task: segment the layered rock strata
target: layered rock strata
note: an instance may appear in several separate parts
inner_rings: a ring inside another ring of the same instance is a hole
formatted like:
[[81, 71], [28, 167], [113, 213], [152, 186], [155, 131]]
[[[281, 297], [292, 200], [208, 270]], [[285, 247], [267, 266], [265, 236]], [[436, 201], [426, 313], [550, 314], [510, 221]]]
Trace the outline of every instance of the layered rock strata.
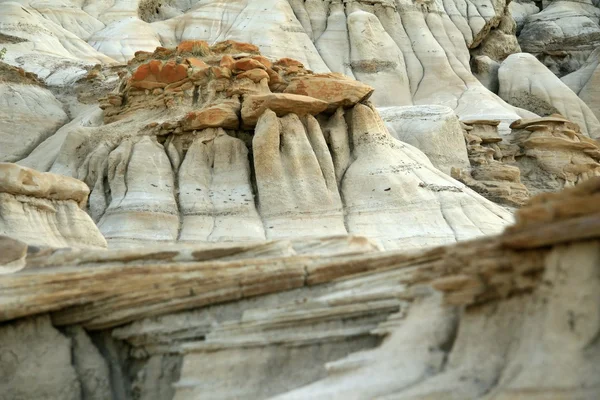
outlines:
[[[378, 106], [398, 106], [436, 104], [453, 108], [459, 116], [469, 119], [480, 118], [501, 119], [506, 130], [509, 123], [519, 118], [533, 116], [511, 106], [486, 89], [472, 74], [469, 63], [472, 54], [486, 54], [499, 61], [519, 49], [506, 1], [500, 0], [425, 2], [401, 1], [323, 1], [269, 0], [258, 3], [241, 0], [223, 1], [202, 1], [193, 5], [187, 2], [144, 1], [108, 3], [93, 1], [88, 4], [64, 4], [59, 7], [48, 2], [5, 2], [0, 4], [0, 14], [4, 17], [0, 34], [12, 39], [5, 41], [8, 61], [40, 76], [52, 85], [69, 86], [85, 75], [92, 65], [100, 63], [106, 65], [127, 62], [138, 50], [153, 51], [157, 46], [174, 47], [183, 41], [204, 40], [211, 45], [226, 40], [255, 43], [265, 55], [276, 59], [292, 57], [301, 61], [307, 68], [320, 73], [337, 72], [359, 80], [377, 89], [372, 101]], [[439, 82], [444, 82], [444, 91], [439, 91]]]
[[37, 245], [57, 247], [70, 247], [97, 248], [106, 247], [106, 242], [91, 219], [82, 208], [86, 206], [89, 190], [85, 184], [75, 179], [48, 173], [43, 173], [10, 163], [0, 163], [0, 235], [7, 235], [32, 245]]
[[521, 181], [521, 172], [516, 163], [515, 157], [519, 151], [519, 147], [506, 141], [506, 137], [499, 136], [497, 128], [501, 121], [464, 121], [465, 127], [465, 138], [469, 156], [470, 168], [464, 169], [456, 167], [452, 169], [452, 176], [491, 200], [511, 206], [523, 206], [529, 197], [529, 192], [527, 188]]
[[[306, 241], [281, 241], [248, 246], [177, 247], [141, 250], [78, 251], [32, 248], [26, 258], [26, 268], [0, 280], [2, 309], [1, 346], [11, 345], [18, 329], [21, 341], [10, 348], [15, 357], [2, 365], [10, 367], [8, 392], [31, 398], [40, 390], [17, 371], [33, 371], [21, 343], [54, 343], [62, 353], [68, 353], [69, 341], [50, 326], [47, 318], [11, 320], [50, 311], [53, 324], [73, 326], [65, 331], [73, 341], [78, 339], [74, 361], [55, 356], [41, 383], [53, 394], [59, 386], [67, 399], [94, 376], [100, 390], [108, 376], [113, 392], [135, 393], [141, 399], [237, 398], [241, 392], [251, 398], [347, 398], [396, 397], [511, 398], [536, 398], [566, 395], [594, 399], [600, 392], [597, 380], [598, 290], [600, 283], [599, 178], [594, 178], [563, 192], [535, 197], [517, 213], [517, 223], [498, 236], [411, 253], [378, 251], [364, 238], [335, 238]], [[98, 359], [78, 324], [94, 330], [119, 327], [93, 334], [94, 342], [116, 374], [106, 374], [100, 366], [92, 376], [83, 372]], [[86, 276], [104, 284], [92, 287]], [[126, 352], [120, 351], [122, 339], [130, 346]], [[155, 318], [143, 317], [189, 310]]]
[[598, 142], [583, 135], [578, 126], [559, 115], [554, 115], [549, 117], [530, 120], [522, 120], [514, 122], [511, 126], [513, 130], [512, 143], [519, 146], [517, 158], [522, 180], [533, 194], [544, 192], [554, 192], [584, 181], [600, 174], [600, 147]]
[[498, 121], [465, 121], [467, 129], [465, 136], [472, 169], [453, 168], [452, 173], [453, 177], [466, 184], [479, 193], [494, 201], [514, 206], [522, 206], [531, 194], [557, 191], [578, 184], [599, 174], [599, 142], [582, 135], [579, 126], [559, 115], [553, 115], [549, 117], [527, 120], [520, 120], [511, 124], [512, 131], [511, 135], [499, 135], [497, 131]]
[[[104, 112], [104, 124], [66, 131], [62, 139], [53, 137], [41, 145], [55, 149], [56, 158], [47, 164], [50, 171], [78, 178], [90, 186], [89, 212], [110, 244], [122, 246], [156, 242], [197, 242], [244, 241], [339, 234], [366, 235], [388, 249], [420, 247], [451, 242], [498, 231], [512, 219], [508, 213], [437, 170], [422, 152], [393, 138], [368, 99], [374, 88], [336, 73], [315, 74], [293, 59], [270, 60], [260, 55], [254, 45], [228, 41], [209, 46], [204, 41], [183, 42], [175, 49], [158, 48], [154, 53], [138, 52], [114, 92], [100, 101]], [[446, 109], [438, 136], [447, 136], [452, 147], [433, 160], [448, 172], [452, 163], [466, 164], [466, 151], [458, 133], [458, 120]]]

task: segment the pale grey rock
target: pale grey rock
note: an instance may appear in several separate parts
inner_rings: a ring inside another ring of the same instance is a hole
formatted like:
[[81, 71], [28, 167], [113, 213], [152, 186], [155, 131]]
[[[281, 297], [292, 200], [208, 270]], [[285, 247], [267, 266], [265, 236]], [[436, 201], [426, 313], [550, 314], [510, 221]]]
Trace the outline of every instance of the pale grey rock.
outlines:
[[583, 65], [590, 54], [600, 43], [600, 9], [590, 0], [578, 1], [562, 0], [549, 3], [542, 11], [527, 18], [519, 36], [519, 42], [523, 51], [535, 55], [555, 74], [562, 76], [578, 69]]
[[527, 20], [528, 16], [536, 14], [540, 12], [540, 10], [533, 0], [515, 0], [510, 2], [508, 6], [509, 8], [510, 14], [513, 18], [516, 24], [516, 32], [518, 35], [521, 31]]
[[359, 233], [377, 240], [385, 249], [408, 248], [418, 248], [472, 238], [497, 231], [511, 216], [491, 202], [484, 201], [472, 191], [433, 167], [431, 163], [421, 163], [420, 159], [414, 156], [414, 151], [393, 138], [388, 132], [379, 116], [369, 107], [359, 104], [353, 109], [350, 117], [354, 160], [347, 169], [341, 184], [341, 190], [346, 211], [346, 223], [349, 234]]
[[590, 56], [584, 65], [578, 70], [561, 78], [561, 80], [587, 104], [598, 119], [600, 119], [600, 56], [600, 48], [597, 48]]
[[41, 143], [56, 132], [61, 126], [68, 122], [68, 117], [61, 104], [49, 90], [33, 84], [22, 84], [7, 82], [0, 82], [0, 162], [16, 162], [26, 157]]
[[[21, 67], [27, 71], [33, 72], [57, 85], [64, 85], [72, 82], [85, 74], [85, 66], [100, 63], [112, 64], [116, 61], [97, 51], [69, 29], [81, 33], [79, 24], [69, 24], [66, 28], [46, 18], [32, 7], [9, 1], [0, 3], [0, 33], [13, 39], [1, 45], [7, 49], [4, 61]], [[69, 13], [69, 7], [64, 12]]]
[[81, 386], [74, 367], [71, 362], [71, 341], [54, 328], [48, 315], [19, 320], [11, 324], [0, 326], [0, 377], [0, 399], [4, 400], [29, 399], [50, 399], [81, 400]]
[[493, 60], [489, 56], [475, 56], [471, 61], [471, 65], [474, 76], [489, 90], [494, 93], [498, 93], [499, 87], [498, 71], [501, 64]]
[[178, 177], [179, 191], [179, 200], [182, 216], [182, 225], [178, 240], [187, 241], [218, 241], [227, 240], [240, 241], [265, 240], [263, 224], [256, 210], [250, 176], [251, 174], [246, 145], [239, 139], [227, 135], [223, 129], [205, 129], [191, 144], [181, 164]]
[[470, 168], [462, 126], [458, 118], [451, 108], [440, 106], [408, 106], [402, 107], [379, 108], [378, 110], [389, 131], [394, 138], [411, 145], [422, 151], [436, 168], [450, 176], [451, 168]]
[[82, 208], [86, 205], [89, 192], [89, 188], [82, 182], [72, 178], [48, 173], [43, 173], [11, 163], [0, 163], [0, 234], [8, 236], [32, 245], [59, 247], [105, 248], [106, 242], [89, 216]]
[[66, 335], [71, 338], [73, 359], [72, 362], [77, 374], [81, 387], [81, 400], [106, 400], [112, 398], [112, 390], [110, 382], [110, 378], [109, 367], [102, 355], [92, 342], [84, 329], [79, 326], [72, 326], [65, 329]]
[[119, 240], [126, 242], [130, 240], [161, 241], [177, 241], [179, 225], [179, 213], [174, 193], [175, 183], [172, 167], [162, 145], [148, 136], [143, 136], [137, 141], [125, 140], [108, 155], [108, 164], [102, 164], [107, 170], [111, 196], [111, 201], [98, 222], [98, 227], [109, 242]]
[[588, 136], [595, 138], [600, 136], [600, 123], [589, 107], [555, 75], [531, 54], [519, 53], [510, 56], [502, 63], [498, 73], [500, 82], [499, 95], [508, 102], [518, 107], [524, 108], [541, 115], [549, 115], [555, 113], [559, 113], [580, 126], [583, 133]]

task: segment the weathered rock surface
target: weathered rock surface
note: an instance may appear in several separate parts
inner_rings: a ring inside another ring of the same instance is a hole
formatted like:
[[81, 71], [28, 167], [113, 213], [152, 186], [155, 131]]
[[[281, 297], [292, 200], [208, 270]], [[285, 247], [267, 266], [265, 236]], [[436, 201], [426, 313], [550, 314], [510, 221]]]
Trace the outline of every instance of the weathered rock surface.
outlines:
[[[12, 19], [0, 33], [13, 37], [7, 44], [9, 62], [36, 73], [55, 84], [69, 84], [85, 75], [91, 63], [127, 62], [139, 50], [152, 51], [158, 46], [173, 47], [184, 41], [204, 41], [211, 45], [226, 40], [254, 43], [261, 52], [271, 58], [292, 57], [301, 61], [308, 69], [320, 73], [343, 73], [376, 89], [373, 100], [377, 106], [401, 106], [415, 104], [436, 104], [452, 107], [461, 118], [497, 118], [509, 123], [521, 117], [531, 117], [505, 103], [474, 79], [469, 67], [470, 50], [502, 60], [508, 53], [518, 51], [514, 30], [504, 0], [470, 2], [450, 1], [443, 3], [428, 2], [424, 3], [381, 1], [372, 3], [361, 1], [324, 1], [270, 0], [256, 4], [240, 0], [226, 2], [204, 1], [196, 3], [143, 1], [110, 3], [92, 1], [82, 5], [71, 3], [58, 6], [50, 2], [5, 2], [0, 5], [3, 15]], [[17, 20], [35, 29], [28, 30], [13, 24]], [[439, 81], [445, 81], [444, 95], [439, 92]], [[43, 45], [32, 50], [36, 36]], [[261, 73], [251, 72], [256, 80]]]
[[588, 105], [573, 92], [557, 77], [552, 73], [531, 54], [521, 53], [511, 55], [502, 63], [498, 72], [500, 84], [499, 94], [506, 101], [516, 106], [524, 108], [543, 116], [559, 113], [579, 125], [583, 133], [593, 138], [600, 137], [600, 122]]
[[599, 399], [600, 185], [599, 113], [597, 76], [598, 1], [454, 0], [435, 1], [392, 0], [234, 0], [38, 1], [0, 2], [0, 59], [0, 97], [0, 160], [19, 164], [0, 163], [0, 399], [80, 399], [167, 400], [263, 398], [298, 399], [477, 399]]
[[435, 106], [407, 106], [405, 107], [382, 108], [378, 110], [392, 136], [400, 141], [411, 145], [424, 152], [434, 166], [443, 172], [449, 175], [452, 168], [469, 168], [469, 163], [461, 125], [455, 113], [449, 107]]
[[540, 9], [533, 0], [515, 0], [510, 2], [508, 6], [510, 13], [514, 20], [516, 24], [516, 33], [519, 34], [527, 21], [528, 16], [536, 14], [540, 12]]
[[511, 206], [523, 206], [529, 198], [529, 190], [520, 180], [521, 172], [515, 160], [520, 148], [514, 144], [506, 143], [506, 136], [500, 136], [497, 129], [500, 121], [481, 121], [465, 121], [466, 128], [465, 135], [471, 168], [465, 169], [455, 167], [451, 170], [451, 175], [488, 199]]
[[514, 206], [522, 206], [528, 200], [529, 196], [541, 193], [558, 191], [585, 181], [599, 174], [599, 151], [598, 142], [583, 135], [577, 125], [558, 115], [554, 115], [549, 117], [517, 121], [510, 126], [513, 130], [510, 135], [499, 135], [497, 129], [498, 121], [465, 121], [469, 130], [465, 133], [471, 166], [470, 170], [452, 169], [452, 176], [486, 197], [495, 201]]
[[598, 119], [600, 119], [600, 67], [600, 49], [596, 49], [589, 57], [585, 64], [578, 70], [561, 78], [562, 81], [585, 102]]
[[[30, 248], [25, 269], [0, 279], [3, 324], [0, 334], [13, 339], [0, 342], [18, 350], [28, 343], [28, 355], [51, 341], [47, 332], [56, 332], [47, 318], [13, 319], [50, 312], [53, 325], [66, 326], [73, 341], [86, 337], [79, 324], [127, 343], [129, 358], [120, 360], [119, 346], [102, 341], [101, 353], [119, 375], [110, 374], [113, 390], [134, 390], [144, 399], [236, 398], [242, 393], [251, 398], [406, 398], [440, 397], [463, 398], [547, 398], [568, 393], [569, 398], [596, 398], [600, 392], [597, 379], [598, 291], [600, 283], [599, 177], [559, 193], [536, 197], [517, 213], [517, 223], [501, 235], [412, 253], [378, 251], [367, 239], [344, 237], [314, 240], [281, 241], [239, 246], [184, 246], [129, 250], [65, 250]], [[76, 368], [72, 367], [67, 338], [57, 337], [65, 357], [35, 358], [43, 366], [53, 364], [54, 368], [44, 369], [42, 382], [61, 378], [60, 388], [77, 387], [85, 370], [77, 360], [93, 361], [99, 352], [85, 339], [73, 347]], [[38, 389], [27, 380], [12, 379], [9, 390], [29, 395]], [[32, 371], [26, 357], [8, 364], [12, 371]], [[32, 332], [15, 342], [14, 329]], [[101, 366], [97, 371], [97, 382], [107, 382]], [[125, 374], [137, 374], [133, 383], [122, 379]], [[104, 283], [99, 286], [88, 285], [89, 279]], [[37, 321], [38, 329], [31, 331], [31, 321]], [[107, 385], [99, 384], [97, 394]], [[87, 343], [86, 352], [78, 349]]]
[[[138, 52], [114, 92], [101, 99], [105, 123], [80, 129], [76, 120], [53, 143], [55, 160], [44, 160], [45, 169], [83, 180], [90, 188], [88, 211], [110, 244], [116, 246], [184, 241], [243, 241], [342, 234], [367, 235], [386, 248], [411, 248], [442, 244], [500, 231], [511, 219], [510, 214], [438, 171], [420, 151], [393, 138], [367, 99], [374, 89], [338, 74], [315, 74], [293, 59], [268, 60], [252, 45], [229, 41], [210, 46], [201, 40], [181, 43], [176, 49], [159, 48], [152, 53]], [[418, 143], [448, 175], [452, 166], [469, 166], [458, 119], [448, 107], [440, 115], [409, 116], [422, 127], [423, 136]], [[435, 139], [426, 130], [435, 126]], [[430, 121], [426, 128], [422, 119]]]
[[0, 234], [9, 236], [33, 245], [41, 245], [57, 247], [87, 247], [91, 248], [106, 247], [106, 242], [91, 219], [81, 208], [86, 204], [89, 191], [88, 187], [82, 182], [75, 179], [48, 173], [43, 173], [10, 163], [0, 163]]
[[12, 162], [22, 159], [35, 149], [38, 145], [54, 133], [69, 120], [61, 104], [50, 91], [40, 85], [36, 78], [23, 71], [0, 62], [0, 72], [2, 76], [0, 80], [0, 162]]
[[600, 43], [600, 27], [599, 23], [600, 11], [595, 1], [589, 0], [581, 1], [562, 0], [549, 2], [538, 14], [528, 16], [519, 35], [519, 42], [523, 51], [534, 55], [555, 74], [562, 76], [579, 69], [591, 53]]
[[2, 357], [0, 366], [2, 379], [0, 381], [1, 399], [17, 399], [50, 398], [73, 400], [81, 400], [81, 387], [74, 367], [71, 363], [71, 347], [70, 340], [54, 328], [48, 316], [23, 319], [9, 325], [0, 326], [0, 353]]
[[577, 184], [600, 174], [600, 149], [598, 141], [588, 138], [581, 133], [578, 126], [559, 116], [553, 116], [546, 118], [516, 121], [512, 126], [513, 132], [511, 142], [519, 146], [518, 161], [522, 180], [532, 193], [551, 192]]

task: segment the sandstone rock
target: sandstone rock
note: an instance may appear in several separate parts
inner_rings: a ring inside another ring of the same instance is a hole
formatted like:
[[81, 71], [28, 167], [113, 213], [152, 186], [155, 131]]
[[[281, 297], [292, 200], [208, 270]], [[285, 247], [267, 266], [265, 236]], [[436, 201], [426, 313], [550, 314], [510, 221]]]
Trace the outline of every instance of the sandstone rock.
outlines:
[[107, 20], [105, 28], [92, 34], [88, 41], [93, 48], [113, 59], [122, 62], [128, 61], [138, 50], [152, 51], [157, 47], [162, 46], [159, 37], [154, 31], [149, 24], [132, 15], [121, 19]]
[[251, 80], [255, 83], [259, 83], [261, 80], [266, 79], [268, 82], [270, 79], [269, 73], [262, 69], [251, 69], [253, 70], [246, 71], [237, 75], [235, 79], [240, 79], [247, 78]]
[[[15, 162], [27, 156], [37, 146], [54, 133], [64, 124], [68, 122], [68, 118], [61, 104], [50, 91], [35, 84], [5, 82], [0, 82], [0, 161]], [[18, 136], [15, 132], [19, 132]]]
[[473, 73], [482, 84], [491, 92], [498, 93], [499, 89], [499, 84], [498, 71], [501, 65], [487, 56], [477, 56], [472, 59], [471, 64]]
[[194, 130], [199, 130], [214, 127], [219, 127], [227, 129], [237, 129], [239, 126], [238, 113], [240, 110], [240, 106], [239, 102], [231, 101], [226, 103], [222, 103], [209, 107], [204, 108], [196, 112], [193, 111], [188, 114], [183, 122], [182, 127], [185, 131]]
[[322, 77], [318, 75], [310, 75], [292, 80], [283, 92], [308, 96], [325, 101], [329, 103], [328, 110], [333, 111], [339, 107], [349, 107], [354, 105], [369, 98], [373, 92], [373, 88], [356, 81], [347, 78], [343, 76], [331, 75], [327, 75]]
[[98, 227], [108, 242], [115, 241], [127, 243], [139, 240], [154, 241], [177, 241], [179, 225], [179, 214], [174, 195], [174, 176], [169, 159], [162, 146], [155, 139], [145, 136], [136, 141], [125, 140], [108, 155], [107, 176], [111, 194], [111, 200], [107, 207], [96, 215]]
[[505, 59], [510, 55], [516, 53], [520, 53], [521, 49], [517, 40], [516, 34], [517, 26], [511, 15], [503, 15], [500, 19], [498, 25], [490, 30], [490, 31], [476, 48], [470, 51], [473, 56], [487, 56], [496, 61], [500, 62]]
[[[311, 115], [307, 116], [304, 125], [297, 114], [290, 114], [279, 119], [275, 111], [266, 110], [258, 120], [253, 141], [254, 166], [259, 196], [260, 213], [265, 222], [267, 238], [298, 236], [321, 236], [326, 233], [346, 234], [341, 200], [335, 176], [334, 165], [322, 132], [316, 120]], [[289, 96], [304, 97], [285, 94]], [[288, 223], [294, 221], [293, 225]]]
[[[10, 166], [0, 184], [0, 234], [0, 283], [0, 349], [8, 383], [0, 378], [0, 398], [133, 398], [144, 400], [207, 398], [559, 398], [598, 398], [598, 203], [599, 150], [594, 137], [596, 55], [583, 62], [594, 46], [598, 4], [560, 1], [537, 6], [524, 0], [430, 1], [246, 0], [73, 2], [23, 0], [0, 3], [0, 50], [6, 46], [5, 61], [22, 69], [0, 66], [0, 86], [5, 88], [4, 122], [24, 118], [0, 133], [0, 158], [61, 176]], [[571, 93], [546, 68], [523, 72], [508, 58], [499, 77], [497, 62], [519, 49], [515, 33], [522, 27], [521, 42], [559, 75], [582, 67], [564, 80]], [[504, 205], [519, 206], [516, 225], [497, 236], [513, 217], [509, 211], [474, 192]], [[543, 115], [562, 112], [546, 118], [508, 104], [496, 92]], [[112, 250], [99, 249], [107, 244], [84, 211], [85, 207], [109, 240]], [[508, 13], [522, 17], [515, 27]], [[382, 106], [385, 123], [373, 106]], [[547, 193], [575, 185], [562, 194]], [[440, 243], [446, 246], [413, 251]]]
[[[510, 218], [504, 211], [485, 201], [465, 187], [437, 170], [432, 165], [420, 162], [413, 152], [391, 137], [378, 117], [370, 107], [358, 104], [351, 113], [351, 125], [354, 160], [345, 173], [341, 186], [347, 214], [346, 223], [349, 233], [362, 232], [369, 237], [376, 238], [388, 249], [407, 247], [425, 247], [425, 242], [441, 244], [474, 237], [480, 232], [492, 232], [505, 223], [505, 218]], [[385, 217], [380, 213], [385, 210]]]
[[307, 115], [305, 114], [315, 115], [320, 113], [327, 109], [328, 103], [322, 100], [306, 96], [287, 93], [272, 93], [274, 94], [246, 96], [242, 102], [241, 115], [244, 126], [251, 127], [255, 125], [262, 114], [267, 110], [273, 110], [278, 116], [282, 116], [292, 113], [299, 115]]
[[533, 193], [538, 193], [542, 191], [555, 191], [584, 181], [600, 174], [600, 151], [598, 142], [587, 137], [578, 132], [578, 126], [560, 117], [551, 117], [542, 119], [518, 121], [513, 124], [514, 136], [512, 142], [518, 145], [521, 153], [525, 156], [520, 158], [519, 163], [522, 173], [523, 180]]
[[527, 20], [528, 16], [536, 14], [540, 12], [540, 8], [532, 1], [528, 0], [520, 0], [518, 1], [511, 1], [508, 6], [511, 14], [516, 24], [516, 32], [518, 35], [521, 31]]
[[178, 175], [179, 189], [179, 200], [182, 216], [179, 240], [186, 241], [243, 241], [260, 240], [265, 238], [263, 225], [256, 211], [250, 179], [250, 167], [248, 161], [248, 150], [241, 140], [229, 136], [221, 129], [206, 129], [192, 142], [181, 164]]
[[41, 173], [31, 169], [10, 163], [0, 163], [0, 191], [7, 194], [28, 196], [53, 200], [71, 200], [83, 208], [86, 204], [89, 192], [88, 188], [83, 182], [73, 179], [48, 173]]
[[106, 242], [88, 215], [80, 208], [86, 205], [89, 189], [84, 183], [74, 179], [47, 173], [42, 173], [10, 163], [0, 163], [0, 233], [30, 244], [60, 247], [106, 247]]
[[493, 201], [511, 206], [523, 206], [529, 198], [529, 193], [528, 189], [521, 180], [521, 172], [515, 159], [519, 152], [519, 146], [503, 142], [506, 137], [501, 137], [498, 132], [499, 121], [475, 120], [477, 121], [462, 121], [469, 128], [465, 135], [471, 169], [452, 168], [452, 176], [485, 197]]
[[[242, 386], [245, 394], [254, 397], [296, 398], [398, 396], [482, 398], [492, 390], [505, 397], [525, 392], [546, 397], [570, 391], [586, 399], [597, 396], [594, 368], [598, 360], [588, 353], [598, 331], [594, 313], [597, 308], [598, 268], [598, 178], [567, 192], [533, 199], [520, 215], [520, 223], [499, 236], [416, 252], [380, 252], [359, 238], [341, 238], [225, 246], [124, 250], [29, 253], [26, 268], [3, 279], [4, 329], [20, 325], [10, 319], [51, 310], [55, 325], [85, 324], [90, 330], [122, 325], [111, 331], [114, 337], [127, 342], [141, 374], [136, 381], [137, 389], [146, 394], [149, 387], [167, 394], [166, 386], [174, 384], [174, 398], [185, 399], [197, 396], [234, 397]], [[568, 325], [574, 314], [586, 317], [575, 322], [580, 330], [575, 335]], [[11, 390], [31, 390], [31, 380], [11, 386]], [[156, 377], [160, 369], [166, 376], [151, 384], [142, 376]], [[86, 284], [91, 277], [105, 283], [100, 288]], [[264, 355], [281, 361], [275, 371]], [[152, 318], [143, 318], [177, 310], [191, 310]], [[501, 372], [507, 368], [514, 372], [508, 382]], [[113, 366], [125, 373], [126, 364], [123, 360]], [[546, 384], [545, 376], [554, 375], [552, 387]], [[244, 378], [240, 386], [223, 383]], [[20, 357], [15, 371], [27, 366]], [[365, 378], [378, 371], [376, 383]], [[175, 353], [182, 364], [180, 374], [176, 366]], [[263, 384], [275, 375], [277, 384]], [[585, 366], [580, 372], [568, 373], [577, 366]], [[544, 370], [544, 377], [535, 375], [536, 368]], [[79, 290], [79, 299], [73, 300], [72, 291]], [[208, 369], [209, 359], [219, 363]], [[537, 358], [547, 361], [536, 365]], [[121, 279], [125, 272], [131, 279]]]
[[0, 236], [0, 274], [12, 272], [22, 269], [25, 265], [25, 258], [27, 254], [27, 244], [18, 240], [13, 239], [7, 236]]

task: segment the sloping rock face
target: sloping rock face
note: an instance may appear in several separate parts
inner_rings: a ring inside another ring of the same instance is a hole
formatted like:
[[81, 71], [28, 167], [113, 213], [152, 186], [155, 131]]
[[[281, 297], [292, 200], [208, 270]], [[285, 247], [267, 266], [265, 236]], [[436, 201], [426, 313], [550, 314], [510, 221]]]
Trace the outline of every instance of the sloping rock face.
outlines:
[[600, 171], [598, 84], [598, 1], [463, 0], [216, 0], [56, 1], [18, 0], [0, 2], [0, 154], [0, 399], [144, 400], [239, 399], [599, 399]]
[[424, 152], [436, 168], [449, 175], [452, 168], [469, 168], [469, 162], [463, 136], [463, 130], [456, 114], [449, 107], [435, 106], [407, 106], [405, 107], [392, 107], [379, 110], [388, 130], [396, 139], [413, 146]]
[[546, 68], [531, 54], [521, 53], [512, 55], [503, 62], [498, 71], [500, 96], [510, 103], [527, 109], [539, 115], [545, 116], [556, 113], [563, 115], [579, 125], [583, 133], [593, 138], [600, 138], [600, 122], [588, 105], [572, 91], [559, 79]]
[[22, 159], [32, 151], [43, 141], [53, 134], [69, 120], [61, 104], [50, 91], [42, 86], [35, 76], [24, 71], [6, 64], [0, 61], [0, 149], [0, 162], [12, 162]]
[[[270, 60], [260, 55], [256, 46], [230, 41], [209, 46], [203, 41], [181, 43], [176, 49], [158, 48], [154, 53], [138, 52], [115, 91], [100, 101], [105, 124], [67, 131], [63, 138], [53, 138], [43, 145], [59, 149], [47, 169], [82, 180], [90, 187], [89, 212], [110, 244], [122, 246], [155, 242], [196, 242], [243, 241], [342, 234], [367, 235], [385, 248], [414, 248], [447, 243], [496, 232], [512, 220], [510, 214], [437, 170], [422, 152], [391, 137], [377, 112], [367, 100], [374, 89], [336, 73], [315, 74], [293, 59]], [[458, 121], [447, 108], [445, 113], [452, 121], [438, 133], [453, 145], [443, 150], [444, 156], [432, 158], [448, 172], [452, 163], [466, 164], [466, 152]], [[428, 141], [425, 131], [419, 140]]]
[[[194, 399], [200, 396], [213, 399], [260, 398], [310, 399], [315, 398], [484, 398], [596, 398], [600, 393], [598, 382], [598, 317], [600, 277], [599, 178], [593, 178], [561, 193], [537, 196], [518, 212], [515, 224], [500, 235], [411, 253], [398, 251], [382, 252], [365, 238], [343, 236], [308, 240], [287, 240], [245, 245], [180, 246], [131, 250], [71, 250], [29, 247], [24, 270], [2, 277], [0, 347], [8, 346], [9, 392], [30, 398], [42, 390], [79, 400], [94, 381], [99, 395], [110, 381], [112, 397], [144, 399]], [[42, 366], [49, 366], [33, 380], [26, 378]], [[50, 343], [55, 347], [52, 359], [42, 349]], [[48, 312], [51, 317], [26, 318]], [[50, 322], [68, 334], [64, 338]], [[80, 326], [91, 332], [92, 342]]]
[[579, 1], [561, 0], [549, 2], [539, 13], [527, 17], [519, 36], [519, 42], [523, 51], [534, 55], [555, 74], [562, 76], [578, 69], [583, 65], [590, 54], [600, 43], [600, 10], [596, 1], [590, 0]]
[[[508, 124], [520, 117], [533, 117], [506, 103], [488, 90], [472, 75], [469, 63], [471, 55], [487, 55], [499, 62], [509, 54], [519, 51], [514, 25], [505, 0], [425, 2], [408, 0], [348, 1], [332, 0], [321, 1], [275, 0], [249, 2], [244, 0], [184, 2], [141, 0], [141, 1], [109, 3], [93, 1], [81, 5], [73, 3], [56, 5], [51, 2], [24, 1], [20, 3], [6, 2], [0, 4], [0, 12], [6, 20], [0, 29], [0, 34], [15, 39], [6, 42], [8, 62], [35, 73], [55, 85], [69, 85], [85, 75], [91, 65], [125, 63], [139, 51], [152, 51], [159, 46], [174, 47], [183, 41], [203, 40], [211, 45], [226, 40], [254, 43], [268, 57], [276, 59], [291, 57], [299, 60], [309, 69], [319, 73], [342, 73], [375, 88], [374, 104], [379, 107], [435, 104], [450, 107], [462, 118], [500, 119], [507, 131]], [[444, 92], [439, 90], [439, 82], [445, 82]], [[32, 46], [39, 41], [42, 46]]]
[[0, 233], [31, 244], [58, 247], [76, 247], [91, 248], [106, 247], [106, 241], [88, 215], [82, 208], [86, 206], [89, 190], [84, 183], [75, 179], [48, 173], [43, 173], [10, 163], [0, 163]]
[[598, 67], [600, 64], [600, 49], [597, 48], [589, 57], [585, 64], [578, 70], [561, 78], [561, 80], [587, 104], [597, 118], [600, 118], [600, 68]]

